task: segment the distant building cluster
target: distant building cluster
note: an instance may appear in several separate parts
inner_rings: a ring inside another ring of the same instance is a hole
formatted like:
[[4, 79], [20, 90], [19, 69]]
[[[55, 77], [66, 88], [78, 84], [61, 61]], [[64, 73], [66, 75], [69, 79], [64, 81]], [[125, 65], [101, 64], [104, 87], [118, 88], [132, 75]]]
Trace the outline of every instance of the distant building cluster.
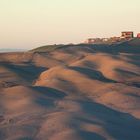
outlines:
[[[132, 39], [134, 38], [134, 32], [130, 31], [124, 31], [126, 32], [122, 32], [120, 37], [116, 37], [104, 38], [91, 38], [87, 39], [84, 43], [89, 44], [93, 44], [108, 43], [112, 43], [119, 42]], [[140, 38], [140, 33], [138, 33], [137, 36], [137, 38]]]

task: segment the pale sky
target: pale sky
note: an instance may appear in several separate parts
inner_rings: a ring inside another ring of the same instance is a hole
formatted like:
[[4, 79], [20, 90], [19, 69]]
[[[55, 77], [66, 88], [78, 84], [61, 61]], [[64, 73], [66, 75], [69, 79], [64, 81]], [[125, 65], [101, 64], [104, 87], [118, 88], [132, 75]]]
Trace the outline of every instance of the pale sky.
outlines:
[[130, 30], [134, 31], [135, 33], [140, 32], [140, 0], [0, 0], [0, 48], [22, 48], [20, 49], [28, 48], [32, 48], [48, 44], [74, 43], [78, 43], [83, 41], [87, 38], [92, 37], [102, 37], [119, 36], [121, 31]]

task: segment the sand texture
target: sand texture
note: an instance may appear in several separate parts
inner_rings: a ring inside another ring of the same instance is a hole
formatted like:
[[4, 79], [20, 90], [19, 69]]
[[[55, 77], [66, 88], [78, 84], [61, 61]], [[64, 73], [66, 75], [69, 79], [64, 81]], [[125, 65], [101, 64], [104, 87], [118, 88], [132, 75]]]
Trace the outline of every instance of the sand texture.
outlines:
[[111, 45], [81, 45], [64, 47], [48, 52], [1, 53], [0, 56], [0, 140], [140, 140], [140, 39], [136, 39], [119, 44]]

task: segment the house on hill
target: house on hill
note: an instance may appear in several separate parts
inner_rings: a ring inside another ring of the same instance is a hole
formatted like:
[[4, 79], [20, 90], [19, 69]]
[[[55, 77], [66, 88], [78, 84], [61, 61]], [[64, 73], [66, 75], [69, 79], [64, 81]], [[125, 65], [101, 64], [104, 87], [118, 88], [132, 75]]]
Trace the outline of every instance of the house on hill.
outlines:
[[130, 39], [134, 38], [134, 33], [130, 31], [125, 31], [127, 32], [122, 32], [121, 37], [123, 39]]
[[93, 44], [102, 42], [102, 39], [98, 38], [90, 38], [86, 40], [85, 43], [88, 44]]
[[137, 36], [137, 38], [140, 38], [140, 33], [138, 33]]

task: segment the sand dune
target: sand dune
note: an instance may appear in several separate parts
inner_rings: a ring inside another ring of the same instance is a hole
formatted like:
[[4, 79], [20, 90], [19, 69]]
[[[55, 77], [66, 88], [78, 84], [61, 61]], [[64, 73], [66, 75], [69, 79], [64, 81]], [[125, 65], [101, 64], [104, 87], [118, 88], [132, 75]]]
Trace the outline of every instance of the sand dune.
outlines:
[[36, 52], [14, 53], [1, 53], [0, 56], [0, 139], [3, 140], [80, 140], [140, 140], [140, 73], [140, 39], [135, 39], [130, 41], [119, 44], [107, 46], [108, 45], [89, 45], [63, 46], [49, 52]]

